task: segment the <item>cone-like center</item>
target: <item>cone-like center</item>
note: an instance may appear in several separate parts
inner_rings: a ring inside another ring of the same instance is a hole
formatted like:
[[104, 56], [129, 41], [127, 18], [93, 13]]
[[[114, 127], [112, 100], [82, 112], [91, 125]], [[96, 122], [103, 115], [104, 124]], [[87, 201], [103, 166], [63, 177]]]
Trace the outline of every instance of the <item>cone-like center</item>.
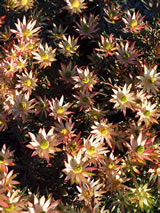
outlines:
[[18, 62], [18, 68], [23, 68], [24, 66], [25, 65], [21, 62]]
[[34, 46], [31, 42], [28, 46], [29, 51], [30, 50], [33, 49]]
[[69, 42], [66, 46], [66, 50], [69, 51], [72, 49], [72, 44], [69, 44]]
[[22, 5], [26, 5], [28, 2], [28, 0], [21, 0]]
[[24, 82], [24, 85], [28, 87], [32, 86], [31, 85], [31, 80], [30, 79], [26, 79]]
[[40, 142], [40, 145], [41, 149], [45, 150], [46, 149], [49, 147], [49, 141], [44, 139]]
[[42, 211], [39, 213], [48, 213], [46, 211]]
[[64, 113], [65, 109], [63, 106], [59, 106], [56, 111], [57, 114], [61, 114]]
[[131, 27], [133, 28], [137, 26], [138, 24], [137, 20], [135, 19], [133, 19], [130, 24]]
[[24, 50], [25, 46], [24, 44], [21, 44], [20, 47], [21, 50]]
[[26, 102], [23, 101], [19, 103], [19, 109], [21, 110], [25, 110], [27, 105]]
[[115, 11], [111, 11], [109, 14], [109, 16], [111, 19], [115, 17], [116, 14]]
[[110, 50], [112, 49], [112, 44], [110, 43], [106, 43], [104, 47], [105, 49], [109, 51]]
[[48, 53], [43, 53], [41, 57], [43, 61], [44, 60], [48, 60], [49, 58], [49, 57]]
[[23, 36], [29, 37], [31, 34], [31, 30], [30, 29], [26, 29], [23, 34], [25, 35]]
[[8, 66], [7, 69], [7, 71], [11, 72], [13, 70], [12, 66]]
[[71, 2], [73, 8], [79, 8], [80, 4], [79, 0], [73, 0], [72, 4]]
[[72, 75], [73, 74], [69, 71], [65, 72], [65, 75], [66, 79], [70, 79]]
[[143, 114], [145, 115], [143, 116], [150, 117], [151, 113], [149, 110], [145, 110]]
[[83, 28], [84, 32], [88, 32], [89, 30], [89, 25], [87, 24], [85, 24]]
[[112, 162], [111, 161], [108, 165], [108, 168], [111, 169], [114, 167], [114, 163]]
[[44, 109], [46, 108], [46, 104], [42, 102], [41, 101], [40, 106], [43, 110]]
[[82, 166], [80, 164], [76, 164], [73, 168], [74, 173], [78, 174], [82, 172]]
[[136, 153], [141, 154], [144, 152], [144, 146], [140, 145], [139, 145], [136, 150]]
[[0, 155], [0, 163], [3, 163], [4, 161], [4, 157]]
[[89, 78], [85, 76], [82, 78], [82, 82], [85, 84], [87, 84], [89, 82]]
[[63, 135], [67, 135], [68, 134], [68, 130], [65, 128], [64, 128], [59, 132]]
[[126, 103], [128, 101], [128, 97], [125, 95], [123, 95], [120, 99], [120, 100], [122, 103]]
[[108, 133], [108, 129], [106, 127], [102, 127], [99, 131], [100, 132], [102, 136], [106, 136]]
[[123, 59], [125, 60], [129, 58], [130, 56], [131, 55], [127, 52], [125, 52], [122, 56]]
[[96, 152], [96, 148], [94, 146], [90, 146], [87, 148], [87, 152], [91, 155], [95, 153]]
[[154, 79], [155, 78], [151, 77], [147, 79], [147, 83], [152, 84], [154, 83]]
[[10, 212], [12, 212], [14, 209], [14, 205], [13, 204], [9, 204], [9, 208], [5, 208], [5, 211]]
[[89, 100], [88, 97], [84, 96], [82, 99], [83, 103], [88, 103]]
[[3, 90], [4, 88], [4, 84], [0, 84], [0, 90]]

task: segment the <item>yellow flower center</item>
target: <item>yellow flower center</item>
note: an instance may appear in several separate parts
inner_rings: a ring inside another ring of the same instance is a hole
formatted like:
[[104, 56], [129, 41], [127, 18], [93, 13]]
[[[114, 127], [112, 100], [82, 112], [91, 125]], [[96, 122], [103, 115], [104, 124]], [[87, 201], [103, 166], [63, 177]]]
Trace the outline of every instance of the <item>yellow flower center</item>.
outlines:
[[136, 153], [141, 154], [144, 152], [144, 146], [140, 145], [136, 148]]
[[46, 104], [42, 102], [41, 101], [40, 106], [43, 110], [44, 109], [46, 108]]
[[0, 84], [0, 90], [3, 90], [4, 88], [4, 84]]
[[91, 155], [92, 155], [96, 152], [96, 148], [93, 146], [91, 146], [87, 148], [87, 152]]
[[28, 87], [32, 86], [31, 85], [31, 80], [30, 79], [26, 79], [25, 81], [24, 79], [24, 85]]
[[143, 114], [145, 115], [143, 116], [150, 117], [151, 113], [149, 110], [145, 110]]
[[66, 135], [68, 134], [68, 130], [65, 128], [63, 128], [60, 132], [61, 134]]
[[31, 42], [28, 46], [29, 51], [30, 50], [33, 49], [34, 46]]
[[7, 69], [7, 71], [11, 72], [13, 70], [12, 67], [13, 66], [8, 66]]
[[57, 114], [63, 114], [65, 110], [66, 109], [62, 106], [59, 106], [56, 111]]
[[83, 103], [85, 104], [89, 102], [89, 101], [88, 97], [84, 96], [82, 99]]
[[87, 24], [85, 24], [83, 28], [84, 32], [88, 32], [89, 30], [89, 25]]
[[106, 127], [102, 127], [99, 131], [100, 132], [102, 136], [106, 136], [108, 133], [108, 129]]
[[122, 103], [126, 103], [128, 101], [128, 97], [125, 95], [123, 95], [120, 99], [120, 100]]
[[114, 167], [114, 163], [112, 162], [108, 164], [108, 168], [111, 169]]
[[1, 121], [0, 119], [0, 125], [4, 124], [3, 123], [2, 119]]
[[18, 68], [23, 68], [24, 66], [25, 65], [21, 62], [18, 63]]
[[130, 56], [131, 55], [127, 52], [125, 52], [122, 56], [123, 59], [125, 60], [129, 58]]
[[73, 8], [79, 8], [80, 4], [79, 0], [73, 0], [72, 4], [71, 2]]
[[138, 24], [137, 20], [135, 19], [133, 19], [130, 24], [131, 28], [133, 28], [137, 26]]
[[19, 103], [19, 109], [23, 111], [24, 110], [25, 110], [27, 106], [26, 102], [23, 101]]
[[3, 163], [4, 161], [4, 157], [0, 155], [0, 163]]
[[106, 50], [110, 51], [112, 48], [112, 44], [110, 43], [106, 43], [104, 47]]
[[116, 14], [115, 11], [111, 11], [109, 14], [109, 16], [111, 19], [115, 17]]
[[41, 57], [43, 61], [44, 60], [48, 60], [49, 58], [49, 57], [48, 53], [43, 53]]
[[28, 0], [21, 0], [21, 3], [22, 5], [26, 5], [28, 2]]
[[6, 210], [4, 211], [11, 212], [14, 210], [14, 205], [13, 204], [9, 204], [9, 208], [3, 208]]
[[65, 72], [65, 75], [66, 79], [70, 79], [72, 75], [73, 74], [69, 71]]
[[90, 79], [87, 77], [83, 77], [82, 80], [83, 83], [86, 84], [88, 83]]
[[69, 42], [66, 46], [66, 50], [69, 51], [72, 49], [72, 44], [69, 44]]
[[137, 104], [141, 104], [142, 102], [142, 100], [138, 98], [137, 97], [136, 102]]
[[154, 83], [154, 79], [155, 78], [151, 77], [147, 79], [147, 83], [152, 84]]
[[30, 29], [26, 29], [23, 34], [23, 35], [27, 37], [31, 36], [31, 30]]
[[10, 56], [12, 58], [14, 58], [16, 56], [15, 53], [11, 53]]
[[44, 139], [40, 142], [40, 148], [44, 150], [48, 148], [49, 146], [49, 141]]
[[24, 50], [25, 46], [24, 44], [21, 44], [20, 47], [21, 50]]
[[78, 174], [82, 172], [82, 166], [80, 164], [76, 164], [73, 168], [74, 173]]

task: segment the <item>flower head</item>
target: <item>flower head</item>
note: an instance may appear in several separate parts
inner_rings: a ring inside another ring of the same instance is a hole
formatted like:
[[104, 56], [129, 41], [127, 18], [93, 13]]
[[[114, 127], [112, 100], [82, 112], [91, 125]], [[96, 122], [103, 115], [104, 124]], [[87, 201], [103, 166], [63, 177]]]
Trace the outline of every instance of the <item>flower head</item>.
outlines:
[[155, 65], [152, 67], [147, 67], [145, 64], [144, 66], [144, 76], [137, 76], [138, 80], [139, 78], [141, 82], [138, 84], [143, 87], [145, 87], [143, 89], [148, 91], [149, 93], [150, 91], [156, 94], [158, 90], [158, 88], [160, 85], [160, 73], [157, 73], [157, 65]]
[[51, 66], [52, 62], [55, 61], [56, 61], [55, 56], [56, 49], [52, 49], [52, 47], [50, 46], [48, 46], [47, 42], [44, 47], [41, 43], [39, 49], [38, 48], [37, 52], [33, 52], [31, 53], [35, 56], [33, 58], [40, 64], [40, 68], [44, 67], [45, 69], [47, 66]]
[[31, 138], [32, 141], [27, 145], [25, 146], [31, 149], [35, 150], [32, 155], [33, 156], [37, 155], [41, 158], [45, 158], [49, 164], [51, 154], [53, 156], [56, 154], [54, 153], [62, 150], [56, 147], [62, 142], [60, 142], [58, 141], [56, 136], [53, 131], [54, 131], [54, 128], [51, 128], [47, 134], [46, 133], [45, 129], [40, 128], [40, 129], [37, 136], [30, 132], [28, 133]]
[[88, 167], [88, 163], [89, 163], [86, 159], [86, 155], [85, 157], [82, 150], [80, 150], [77, 155], [72, 157], [71, 155], [67, 154], [67, 160], [68, 162], [65, 161], [65, 166], [66, 168], [62, 170], [67, 174], [66, 180], [72, 179], [71, 180], [71, 184], [75, 183], [81, 184], [81, 182], [86, 183], [87, 183], [87, 178], [93, 175], [93, 173], [88, 172], [97, 169], [93, 167]]
[[76, 53], [76, 52], [79, 47], [79, 45], [77, 45], [78, 39], [78, 38], [75, 39], [73, 35], [72, 38], [69, 34], [68, 39], [64, 34], [63, 37], [62, 42], [61, 40], [59, 44], [58, 44], [60, 49], [58, 50], [67, 57], [69, 57]]
[[121, 42], [121, 43], [118, 48], [116, 53], [115, 54], [117, 58], [118, 62], [126, 67], [130, 64], [137, 64], [136, 58], [142, 54], [138, 54], [136, 49], [135, 48], [134, 50], [135, 42], [131, 44], [133, 45], [129, 46], [129, 42], [127, 41], [125, 45]]
[[117, 4], [117, 6], [112, 3], [111, 2], [111, 6], [108, 6], [107, 10], [105, 7], [104, 11], [107, 16], [108, 17], [104, 17], [106, 21], [110, 23], [115, 24], [115, 21], [119, 20], [119, 19], [121, 15], [120, 10], [121, 12], [121, 6], [118, 6]]
[[46, 200], [45, 196], [42, 196], [42, 197], [38, 199], [38, 198], [35, 194], [34, 198], [33, 203], [29, 202], [28, 205], [28, 207], [29, 213], [46, 213], [44, 212], [51, 213], [58, 213], [55, 209], [58, 205], [60, 201], [61, 200], [53, 201], [53, 200], [51, 196], [51, 194], [47, 200]]
[[77, 73], [78, 71], [79, 76], [76, 76], [73, 78], [75, 82], [75, 84], [74, 88], [79, 88], [83, 90], [84, 91], [89, 90], [91, 93], [92, 91], [93, 86], [97, 83], [96, 74], [95, 76], [94, 72], [90, 72], [88, 67], [84, 70], [83, 70], [79, 68], [77, 68]]
[[139, 14], [139, 10], [136, 14], [135, 11], [132, 16], [129, 10], [127, 12], [127, 16], [129, 16], [125, 19], [126, 18], [122, 18], [122, 19], [126, 26], [125, 29], [128, 32], [139, 33], [139, 31], [141, 31], [145, 26], [146, 25], [142, 23], [144, 18], [145, 18], [145, 16], [141, 17]]
[[55, 100], [53, 98], [51, 102], [50, 100], [49, 102], [51, 113], [49, 115], [54, 117], [54, 119], [58, 119], [58, 121], [61, 121], [62, 119], [66, 120], [68, 115], [73, 113], [69, 111], [67, 111], [68, 109], [71, 105], [70, 103], [67, 103], [63, 105], [64, 100], [64, 96], [63, 95], [59, 101], [56, 97]]
[[26, 18], [24, 15], [23, 20], [23, 22], [21, 22], [18, 18], [18, 22], [16, 25], [15, 23], [17, 30], [11, 29], [11, 32], [15, 33], [17, 38], [23, 38], [24, 40], [37, 39], [38, 34], [40, 30], [40, 27], [34, 28], [36, 24], [36, 21], [31, 20], [27, 22], [26, 23]]
[[132, 92], [130, 92], [132, 85], [131, 83], [128, 87], [127, 89], [127, 84], [125, 84], [122, 90], [119, 86], [116, 90], [114, 89], [113, 88], [114, 95], [112, 95], [113, 98], [109, 101], [114, 102], [115, 102], [114, 108], [120, 108], [123, 112], [124, 115], [126, 115], [126, 108], [132, 108], [132, 104], [134, 103], [134, 93]]
[[72, 14], [76, 13], [77, 14], [81, 13], [81, 10], [86, 8], [86, 3], [83, 2], [86, 0], [65, 0], [65, 1], [67, 4], [68, 5], [63, 8], [66, 9]]
[[91, 12], [88, 18], [86, 15], [82, 17], [80, 17], [80, 23], [76, 22], [76, 26], [77, 25], [75, 28], [78, 33], [82, 36], [82, 38], [88, 37], [89, 38], [93, 38], [95, 33], [99, 30], [98, 26], [97, 28], [98, 22], [97, 23], [98, 16], [95, 17]]
[[137, 112], [137, 116], [135, 117], [139, 117], [138, 123], [139, 125], [144, 121], [145, 124], [147, 128], [149, 126], [153, 123], [158, 123], [157, 118], [160, 117], [160, 114], [158, 108], [157, 110], [157, 106], [156, 102], [155, 104], [150, 103], [152, 102], [146, 101], [142, 104], [141, 108], [139, 108]]
[[92, 129], [91, 134], [95, 136], [94, 137], [102, 143], [105, 141], [107, 142], [110, 148], [112, 148], [112, 142], [111, 144], [112, 139], [112, 135], [113, 136], [117, 135], [114, 130], [114, 126], [115, 127], [112, 123], [108, 123], [108, 121], [109, 120], [105, 119], [98, 122], [99, 121], [94, 121], [94, 125], [91, 126]]
[[113, 34], [110, 34], [109, 38], [105, 38], [105, 37], [101, 35], [101, 43], [99, 43], [100, 48], [96, 48], [97, 51], [100, 51], [105, 53], [105, 56], [103, 57], [107, 57], [108, 55], [113, 56], [115, 52], [115, 50], [119, 49], [118, 48], [118, 44], [117, 46], [115, 39], [113, 38]]

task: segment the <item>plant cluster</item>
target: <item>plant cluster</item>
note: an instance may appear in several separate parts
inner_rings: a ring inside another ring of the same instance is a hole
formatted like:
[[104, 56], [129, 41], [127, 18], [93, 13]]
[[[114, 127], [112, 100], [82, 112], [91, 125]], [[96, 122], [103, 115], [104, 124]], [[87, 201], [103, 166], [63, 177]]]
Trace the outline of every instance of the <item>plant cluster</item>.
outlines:
[[2, 140], [0, 155], [0, 212], [5, 213], [77, 213], [89, 212], [93, 213], [126, 212], [146, 212], [150, 213], [160, 211], [160, 145], [159, 136], [160, 98], [159, 94], [160, 84], [160, 22], [160, 2], [155, 0], [138, 1], [68, 0], [40, 0], [4, 0], [0, 8], [1, 13], [0, 20], [0, 128]]

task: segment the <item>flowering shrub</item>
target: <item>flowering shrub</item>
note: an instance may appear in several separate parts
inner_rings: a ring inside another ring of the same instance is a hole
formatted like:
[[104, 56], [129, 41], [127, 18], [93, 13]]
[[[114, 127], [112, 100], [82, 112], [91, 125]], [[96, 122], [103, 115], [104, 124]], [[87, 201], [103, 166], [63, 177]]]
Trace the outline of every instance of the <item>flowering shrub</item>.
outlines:
[[1, 142], [0, 153], [0, 212], [25, 213], [110, 213], [144, 212], [151, 213], [160, 211], [160, 140], [159, 132], [160, 110], [160, 33], [159, 29], [160, 3], [156, 0], [138, 1], [106, 0], [40, 0], [4, 0], [0, 7], [0, 138]]

